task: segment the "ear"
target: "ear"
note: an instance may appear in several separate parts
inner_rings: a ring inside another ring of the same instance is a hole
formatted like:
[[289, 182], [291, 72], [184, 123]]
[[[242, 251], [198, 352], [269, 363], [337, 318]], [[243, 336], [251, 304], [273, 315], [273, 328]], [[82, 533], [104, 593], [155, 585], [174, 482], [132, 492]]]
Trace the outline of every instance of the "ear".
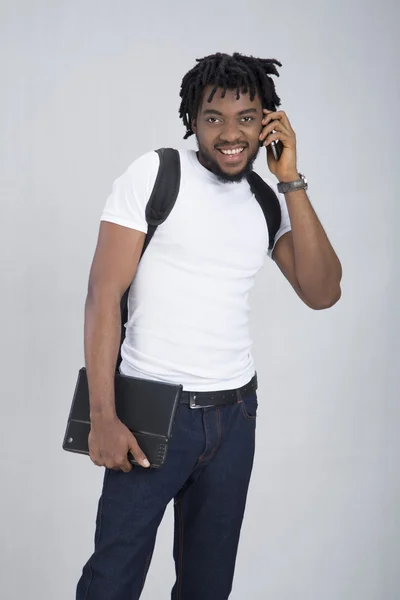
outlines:
[[197, 135], [197, 126], [196, 122], [197, 123], [196, 119], [192, 119], [191, 124], [191, 128], [195, 135], [196, 133]]

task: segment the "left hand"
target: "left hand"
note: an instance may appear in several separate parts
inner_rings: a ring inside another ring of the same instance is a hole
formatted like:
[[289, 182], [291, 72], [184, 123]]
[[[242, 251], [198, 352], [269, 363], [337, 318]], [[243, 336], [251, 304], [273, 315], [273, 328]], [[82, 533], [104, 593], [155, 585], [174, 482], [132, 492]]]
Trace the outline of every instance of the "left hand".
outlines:
[[[267, 151], [267, 161], [269, 169], [277, 178], [281, 182], [289, 182], [299, 179], [299, 174], [297, 168], [296, 135], [285, 112], [281, 111], [274, 112], [263, 109], [264, 117], [262, 121], [263, 129], [259, 138], [260, 142], [263, 141]], [[274, 157], [270, 145], [271, 141], [280, 140], [284, 146], [280, 159], [277, 161]], [[276, 133], [271, 133], [274, 129]]]

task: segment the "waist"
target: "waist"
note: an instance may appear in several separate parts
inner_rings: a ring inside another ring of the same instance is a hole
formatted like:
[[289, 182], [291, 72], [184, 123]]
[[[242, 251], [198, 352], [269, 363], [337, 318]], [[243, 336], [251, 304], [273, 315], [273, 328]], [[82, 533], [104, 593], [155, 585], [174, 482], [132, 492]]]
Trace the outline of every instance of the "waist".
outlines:
[[164, 344], [161, 352], [159, 347], [143, 347], [139, 343], [132, 345], [126, 339], [122, 347], [122, 355], [121, 372], [131, 376], [182, 385], [184, 391], [208, 392], [239, 388], [250, 381], [256, 371], [250, 348], [246, 347], [241, 352], [223, 351], [217, 352], [215, 348], [209, 347], [208, 353], [187, 343], [183, 349], [172, 344]]
[[238, 388], [218, 391], [206, 392], [186, 391], [182, 392], [180, 403], [183, 404], [187, 404], [192, 408], [202, 408], [234, 403], [240, 401], [248, 395], [255, 392], [258, 388], [257, 375], [256, 373], [248, 383]]

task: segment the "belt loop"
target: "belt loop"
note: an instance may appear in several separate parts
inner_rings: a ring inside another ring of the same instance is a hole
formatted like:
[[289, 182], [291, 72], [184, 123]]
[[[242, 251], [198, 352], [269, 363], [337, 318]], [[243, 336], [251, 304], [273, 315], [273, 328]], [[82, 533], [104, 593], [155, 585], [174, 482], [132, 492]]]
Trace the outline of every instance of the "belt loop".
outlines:
[[240, 390], [241, 389], [236, 389], [236, 391], [237, 403], [241, 403], [243, 401], [242, 396]]

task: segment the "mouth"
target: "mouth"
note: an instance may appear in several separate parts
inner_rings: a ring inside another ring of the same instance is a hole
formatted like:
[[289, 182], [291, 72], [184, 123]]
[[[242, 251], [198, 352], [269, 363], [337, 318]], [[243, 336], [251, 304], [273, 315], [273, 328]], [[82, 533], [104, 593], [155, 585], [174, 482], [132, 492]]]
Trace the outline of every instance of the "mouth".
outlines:
[[244, 160], [246, 152], [246, 147], [240, 146], [242, 147], [233, 147], [215, 148], [222, 157], [222, 162], [225, 164], [232, 164], [236, 165], [240, 163]]

